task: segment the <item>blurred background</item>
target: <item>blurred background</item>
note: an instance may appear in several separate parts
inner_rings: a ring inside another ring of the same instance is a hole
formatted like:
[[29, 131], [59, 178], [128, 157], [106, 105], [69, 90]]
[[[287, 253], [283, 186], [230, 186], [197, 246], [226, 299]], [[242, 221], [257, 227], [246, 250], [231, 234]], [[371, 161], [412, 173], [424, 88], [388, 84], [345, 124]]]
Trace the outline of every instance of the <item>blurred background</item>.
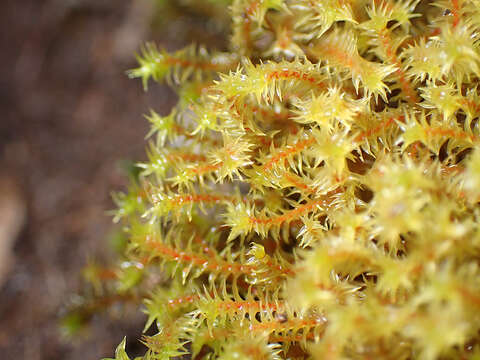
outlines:
[[143, 91], [140, 81], [127, 79], [124, 71], [135, 66], [134, 52], [146, 41], [155, 40], [160, 47], [175, 50], [193, 42], [222, 50], [226, 49], [228, 30], [228, 17], [225, 1], [199, 0], [2, 0], [0, 8], [0, 307], [0, 354], [2, 359], [63, 359], [80, 360], [112, 357], [115, 348], [125, 335], [129, 338], [129, 353], [142, 353], [138, 340], [145, 317], [139, 312], [95, 316], [91, 321], [88, 334], [76, 337], [74, 341], [64, 338], [59, 328], [59, 320], [67, 305], [82, 288], [81, 271], [89, 259], [107, 262], [112, 256], [111, 239], [116, 230], [106, 212], [114, 207], [110, 193], [124, 189], [128, 182], [125, 169], [127, 164], [144, 159], [145, 137], [149, 125], [142, 115], [152, 108], [161, 114], [167, 114], [176, 100], [175, 94], [165, 85], [150, 86], [148, 94]]

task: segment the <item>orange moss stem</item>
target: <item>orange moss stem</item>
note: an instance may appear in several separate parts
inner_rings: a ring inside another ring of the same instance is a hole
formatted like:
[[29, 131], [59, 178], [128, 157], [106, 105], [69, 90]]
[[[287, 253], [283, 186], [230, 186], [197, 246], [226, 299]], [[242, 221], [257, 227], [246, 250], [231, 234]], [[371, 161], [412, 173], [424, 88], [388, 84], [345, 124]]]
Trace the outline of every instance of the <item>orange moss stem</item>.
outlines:
[[400, 84], [400, 87], [405, 97], [410, 103], [415, 104], [419, 102], [419, 98], [417, 93], [414, 89], [411, 83], [408, 79], [403, 69], [402, 64], [400, 60], [397, 56], [392, 46], [392, 40], [390, 36], [390, 32], [388, 29], [384, 29], [378, 33], [387, 56], [391, 63], [397, 67], [397, 69], [394, 74], [395, 74]]

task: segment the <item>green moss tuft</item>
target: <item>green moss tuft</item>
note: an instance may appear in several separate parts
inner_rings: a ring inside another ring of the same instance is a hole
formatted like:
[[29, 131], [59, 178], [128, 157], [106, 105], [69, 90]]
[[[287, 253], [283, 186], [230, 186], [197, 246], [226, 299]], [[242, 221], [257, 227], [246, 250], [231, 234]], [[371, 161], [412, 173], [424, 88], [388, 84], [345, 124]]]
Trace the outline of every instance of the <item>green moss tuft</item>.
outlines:
[[[179, 93], [179, 105], [165, 118], [152, 111], [146, 118], [153, 124], [147, 162], [138, 165], [142, 172], [127, 194], [117, 196], [116, 220], [121, 222], [128, 236], [124, 260], [102, 280], [106, 284], [101, 296], [120, 296], [139, 305], [148, 316], [146, 329], [156, 323], [156, 335], [143, 337], [148, 350], [143, 359], [166, 359], [189, 353], [196, 359], [478, 359], [480, 320], [480, 155], [479, 141], [480, 3], [476, 0], [399, 1], [389, 0], [235, 0], [232, 5], [232, 54], [208, 52], [201, 47], [190, 47], [172, 54], [147, 44], [139, 55], [139, 67], [128, 74], [141, 79], [145, 88], [149, 80], [169, 82]], [[116, 359], [127, 359], [123, 341], [117, 350]]]

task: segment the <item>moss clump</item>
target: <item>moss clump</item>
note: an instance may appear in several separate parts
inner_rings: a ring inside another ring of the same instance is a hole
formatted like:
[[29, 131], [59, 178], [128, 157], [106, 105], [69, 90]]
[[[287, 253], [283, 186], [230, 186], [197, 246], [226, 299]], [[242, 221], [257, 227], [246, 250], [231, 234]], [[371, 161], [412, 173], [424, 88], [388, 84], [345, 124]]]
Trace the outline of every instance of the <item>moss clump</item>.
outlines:
[[[147, 348], [144, 359], [166, 359], [188, 353], [195, 359], [454, 359], [479, 358], [480, 322], [480, 252], [479, 209], [480, 185], [479, 77], [480, 2], [476, 0], [398, 1], [388, 0], [235, 0], [231, 6], [232, 22], [231, 53], [218, 53], [192, 46], [172, 54], [148, 44], [139, 56], [139, 67], [129, 72], [130, 76], [141, 78], [145, 87], [150, 79], [169, 82], [178, 92], [180, 102], [166, 118], [153, 112], [147, 117], [152, 125], [147, 161], [138, 165], [143, 172], [127, 194], [117, 196], [116, 220], [123, 222], [128, 238], [124, 260], [105, 279], [111, 296], [130, 299], [140, 305], [148, 317], [145, 330], [156, 325], [155, 335], [142, 338]], [[117, 350], [116, 359], [127, 359], [123, 341]]]

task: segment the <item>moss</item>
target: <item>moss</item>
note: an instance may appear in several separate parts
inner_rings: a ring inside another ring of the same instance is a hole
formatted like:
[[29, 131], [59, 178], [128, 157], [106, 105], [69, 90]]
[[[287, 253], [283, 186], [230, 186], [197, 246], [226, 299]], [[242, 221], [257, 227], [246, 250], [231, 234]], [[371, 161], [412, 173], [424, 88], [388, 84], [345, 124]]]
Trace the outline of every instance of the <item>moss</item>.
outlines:
[[[480, 3], [476, 0], [399, 1], [389, 0], [274, 0], [235, 0], [230, 9], [232, 16], [231, 53], [207, 52], [203, 47], [192, 47], [170, 54], [148, 44], [139, 56], [139, 67], [128, 74], [141, 79], [146, 89], [149, 80], [166, 81], [179, 92], [179, 103], [166, 118], [151, 112], [152, 133], [148, 161], [138, 165], [142, 172], [128, 194], [117, 196], [119, 209], [115, 214], [129, 236], [124, 255], [129, 265], [119, 265], [105, 281], [108, 292], [132, 297], [148, 316], [146, 329], [156, 323], [156, 334], [142, 338], [147, 348], [143, 359], [163, 359], [190, 353], [194, 359], [272, 359], [295, 358], [330, 359], [461, 359], [479, 356], [474, 346], [480, 340], [479, 199], [479, 65]], [[117, 359], [127, 359], [123, 341], [117, 352]]]

